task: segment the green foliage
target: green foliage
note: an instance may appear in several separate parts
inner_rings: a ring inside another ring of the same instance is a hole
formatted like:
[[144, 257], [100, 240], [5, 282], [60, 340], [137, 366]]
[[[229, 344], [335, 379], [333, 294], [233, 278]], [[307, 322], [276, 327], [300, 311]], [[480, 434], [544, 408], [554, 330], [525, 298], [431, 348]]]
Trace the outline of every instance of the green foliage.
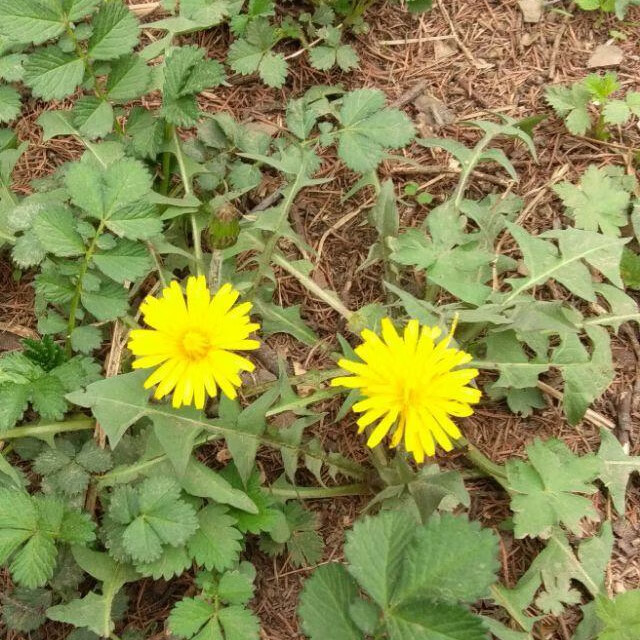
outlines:
[[562, 200], [566, 208], [567, 215], [574, 220], [577, 228], [593, 231], [601, 231], [604, 235], [621, 236], [620, 229], [628, 224], [631, 196], [636, 186], [635, 177], [624, 174], [620, 167], [607, 167], [602, 170], [591, 164], [582, 176], [578, 185], [574, 185], [569, 182], [561, 182], [553, 187], [555, 192]]
[[[486, 638], [483, 622], [470, 613], [464, 605], [485, 596], [495, 580], [497, 545], [495, 537], [488, 531], [462, 518], [444, 514], [421, 526], [406, 512], [390, 511], [358, 521], [348, 535], [345, 551], [348, 567], [332, 564], [319, 567], [305, 585], [299, 611], [305, 633], [313, 640], [325, 637], [327, 627], [332, 629], [332, 636], [340, 640], [362, 638], [362, 632], [373, 635], [386, 631], [393, 638], [438, 637], [463, 640]], [[367, 596], [367, 600], [358, 595], [360, 588]]]
[[91, 474], [103, 473], [109, 470], [113, 465], [110, 452], [100, 448], [93, 440], [88, 440], [80, 447], [75, 446], [70, 439], [58, 439], [55, 444], [55, 448], [47, 447], [38, 454], [33, 463], [33, 471], [45, 477], [48, 486], [55, 491], [67, 496], [75, 496], [86, 491], [88, 486]]
[[602, 597], [596, 601], [596, 612], [599, 619], [602, 624], [602, 628], [598, 636], [598, 640], [632, 640], [640, 631], [640, 618], [639, 614], [640, 596], [640, 591], [632, 590], [620, 594], [612, 600]]
[[2, 619], [7, 628], [14, 631], [23, 632], [35, 631], [46, 620], [45, 611], [51, 604], [52, 596], [51, 592], [44, 589], [28, 589], [17, 587], [10, 593], [4, 593], [0, 596]]
[[283, 506], [283, 511], [289, 532], [289, 536], [285, 542], [277, 542], [271, 537], [261, 538], [260, 549], [273, 556], [286, 553], [292, 565], [296, 567], [314, 565], [322, 559], [323, 549], [323, 540], [318, 532], [319, 524], [318, 517], [312, 512], [305, 509], [297, 502], [290, 502]]
[[[584, 135], [590, 131], [593, 137], [603, 140], [609, 137], [607, 125], [625, 125], [633, 116], [640, 117], [640, 92], [628, 92], [624, 97], [617, 99], [612, 97], [620, 88], [617, 76], [614, 72], [608, 72], [603, 75], [592, 74], [568, 87], [560, 86], [551, 86], [546, 89], [546, 100], [557, 114], [564, 119], [568, 130], [575, 135]], [[590, 109], [598, 114], [594, 122], [590, 113]]]
[[[41, 346], [44, 342], [26, 352], [6, 352], [0, 359], [0, 396], [2, 400], [0, 407], [0, 432], [12, 428], [22, 417], [29, 405], [45, 420], [60, 420], [70, 407], [64, 397], [66, 393], [95, 381], [98, 377], [98, 367], [94, 361], [87, 357], [77, 356], [58, 365], [54, 364], [59, 358], [55, 349]], [[44, 359], [45, 368], [33, 361], [35, 359]]]
[[196, 513], [192, 506], [180, 498], [180, 485], [170, 478], [153, 477], [147, 479], [135, 488], [128, 486], [117, 487], [111, 496], [105, 520], [107, 531], [107, 546], [111, 549], [118, 548], [119, 560], [145, 564], [153, 562], [160, 558], [166, 546], [181, 547], [193, 536], [199, 526]]
[[556, 526], [562, 523], [571, 531], [578, 535], [581, 530], [581, 519], [586, 518], [597, 520], [598, 516], [590, 500], [586, 496], [598, 491], [592, 483], [599, 474], [600, 465], [595, 456], [575, 456], [561, 440], [549, 440], [545, 442], [537, 440], [527, 448], [529, 462], [509, 461], [506, 467], [508, 489], [513, 492], [511, 507], [514, 512], [515, 536], [521, 539], [526, 536], [548, 538]]
[[638, 5], [639, 4], [638, 0], [577, 0], [576, 4], [582, 9], [588, 11], [592, 11], [599, 10], [603, 12], [614, 12], [617, 18], [621, 20], [625, 18], [629, 7]]
[[197, 582], [202, 591], [197, 597], [183, 599], [175, 605], [169, 617], [169, 630], [176, 636], [187, 640], [193, 637], [200, 638], [219, 638], [223, 640], [257, 640], [259, 636], [259, 626], [257, 618], [245, 605], [253, 596], [253, 582], [255, 571], [252, 565], [243, 562], [237, 570], [220, 574], [202, 573], [198, 575]]
[[53, 575], [58, 554], [58, 543], [85, 545], [95, 539], [94, 524], [87, 514], [68, 509], [62, 500], [54, 497], [41, 495], [31, 496], [21, 492], [8, 489], [0, 489], [0, 564], [8, 563], [13, 581], [19, 586], [33, 589], [43, 586]]

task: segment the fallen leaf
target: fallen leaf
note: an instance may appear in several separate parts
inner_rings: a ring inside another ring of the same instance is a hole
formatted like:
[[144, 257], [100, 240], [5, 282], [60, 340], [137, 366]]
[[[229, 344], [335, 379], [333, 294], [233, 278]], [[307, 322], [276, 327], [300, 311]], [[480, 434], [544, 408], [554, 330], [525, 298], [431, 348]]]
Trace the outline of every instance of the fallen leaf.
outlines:
[[543, 0], [519, 0], [519, 5], [523, 15], [524, 22], [529, 23], [536, 23], [541, 20], [543, 8]]
[[435, 60], [438, 60], [446, 58], [456, 54], [458, 50], [453, 46], [444, 41], [439, 40], [434, 42], [434, 54]]
[[455, 122], [455, 114], [440, 100], [426, 92], [424, 92], [417, 97], [414, 101], [414, 105], [419, 112], [424, 116], [423, 123], [430, 126], [442, 127]]
[[606, 44], [597, 46], [596, 48], [590, 57], [587, 64], [588, 68], [599, 68], [619, 65], [623, 59], [623, 50], [616, 45]]

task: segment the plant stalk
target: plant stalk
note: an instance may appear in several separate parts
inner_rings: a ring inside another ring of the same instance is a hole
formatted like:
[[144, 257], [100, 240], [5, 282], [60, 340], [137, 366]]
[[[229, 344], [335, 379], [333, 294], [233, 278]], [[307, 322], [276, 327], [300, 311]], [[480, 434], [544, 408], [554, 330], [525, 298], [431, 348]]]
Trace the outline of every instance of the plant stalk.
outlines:
[[371, 487], [365, 483], [355, 483], [353, 484], [343, 485], [332, 487], [293, 487], [289, 488], [271, 487], [266, 488], [266, 492], [275, 498], [286, 499], [295, 499], [306, 500], [328, 498], [352, 496], [364, 495], [368, 495], [372, 493]]

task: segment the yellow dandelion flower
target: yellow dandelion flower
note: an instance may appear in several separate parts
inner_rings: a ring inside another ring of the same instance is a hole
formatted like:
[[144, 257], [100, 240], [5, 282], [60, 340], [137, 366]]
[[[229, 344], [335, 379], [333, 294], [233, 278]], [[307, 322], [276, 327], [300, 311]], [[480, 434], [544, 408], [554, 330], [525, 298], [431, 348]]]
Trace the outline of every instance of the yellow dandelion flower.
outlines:
[[259, 342], [247, 337], [260, 326], [250, 321], [249, 313], [252, 306], [249, 302], [234, 306], [240, 294], [229, 284], [223, 285], [213, 297], [209, 294], [205, 277], [189, 277], [186, 287], [186, 300], [178, 283], [174, 281], [163, 290], [159, 298], [148, 296], [140, 307], [144, 321], [151, 329], [132, 330], [128, 347], [137, 358], [133, 364], [134, 368], [156, 368], [143, 385], [148, 389], [157, 385], [154, 397], [159, 399], [173, 392], [173, 407], [193, 404], [201, 410], [204, 406], [206, 396], [215, 397], [219, 388], [231, 400], [237, 396], [236, 390], [241, 384], [240, 371], [253, 371], [255, 364], [234, 352], [258, 349]]
[[367, 427], [377, 422], [368, 439], [368, 447], [376, 447], [393, 428], [391, 447], [396, 447], [403, 439], [406, 450], [413, 455], [417, 462], [423, 462], [425, 455], [434, 456], [436, 443], [449, 452], [452, 448], [452, 441], [461, 437], [461, 433], [449, 416], [470, 416], [473, 412], [471, 405], [479, 401], [482, 392], [467, 385], [479, 374], [475, 368], [458, 368], [472, 360], [470, 354], [449, 346], [452, 333], [437, 341], [442, 331], [436, 327], [421, 326], [417, 320], [409, 321], [401, 338], [389, 318], [384, 318], [381, 327], [382, 338], [368, 329], [360, 333], [364, 342], [354, 350], [362, 362], [341, 359], [337, 365], [354, 375], [334, 378], [330, 384], [359, 390], [364, 398], [353, 406], [354, 412], [363, 414], [357, 421], [360, 433]]

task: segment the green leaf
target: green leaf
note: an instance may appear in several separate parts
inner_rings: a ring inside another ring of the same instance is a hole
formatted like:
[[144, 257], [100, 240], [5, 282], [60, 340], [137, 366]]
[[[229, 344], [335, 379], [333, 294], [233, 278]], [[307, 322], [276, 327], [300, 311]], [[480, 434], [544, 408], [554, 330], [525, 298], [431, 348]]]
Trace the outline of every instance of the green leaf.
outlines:
[[607, 124], [618, 125], [623, 125], [628, 121], [632, 114], [631, 109], [625, 101], [621, 100], [612, 100], [603, 106], [603, 113], [604, 119]]
[[589, 499], [584, 495], [590, 495], [598, 491], [592, 482], [598, 475], [600, 468], [599, 462], [593, 455], [575, 456], [562, 441], [556, 440], [541, 441], [536, 439], [527, 449], [529, 462], [511, 460], [507, 463], [506, 468], [509, 489], [514, 492], [510, 506], [514, 512], [515, 534], [517, 538], [532, 537], [549, 538], [554, 527], [561, 523], [578, 535], [581, 530], [580, 520], [585, 517], [598, 521], [598, 515]]
[[58, 256], [71, 257], [85, 254], [85, 245], [81, 235], [77, 232], [77, 223], [71, 211], [64, 206], [54, 205], [38, 213], [33, 225], [33, 229], [40, 243], [45, 250]]
[[473, 615], [461, 606], [436, 603], [430, 603], [427, 608], [420, 601], [403, 605], [393, 610], [387, 621], [391, 640], [486, 640], [486, 629], [482, 619]]
[[127, 291], [123, 286], [113, 282], [103, 282], [97, 291], [88, 291], [84, 288], [80, 297], [82, 304], [97, 320], [102, 321], [114, 320], [125, 315], [128, 310], [128, 300]]
[[21, 419], [24, 412], [28, 406], [30, 395], [30, 390], [28, 385], [21, 385], [9, 383], [0, 384], [0, 396], [3, 400], [0, 403], [0, 433], [11, 428]]
[[169, 617], [169, 628], [171, 632], [179, 637], [188, 639], [197, 635], [198, 640], [259, 640], [259, 625], [255, 614], [241, 606], [236, 605], [220, 608], [207, 601], [196, 598], [184, 598], [175, 605]]
[[[244, 435], [248, 433], [254, 436], [262, 435], [267, 427], [266, 414], [275, 401], [279, 393], [278, 388], [273, 388], [262, 395], [235, 417], [235, 424], [231, 427], [232, 431], [227, 435], [226, 440], [237, 470], [245, 486], [253, 471], [259, 442], [256, 437], [248, 438]], [[221, 409], [220, 417], [225, 417]]]
[[[394, 602], [408, 602], [419, 597], [448, 603], [463, 602], [471, 603], [488, 595], [490, 586], [495, 582], [498, 568], [498, 548], [496, 536], [488, 529], [481, 529], [479, 523], [444, 513], [439, 519], [430, 519], [425, 526], [418, 530], [407, 548], [393, 595]], [[422, 560], [428, 557], [432, 559], [428, 564]]]
[[93, 261], [103, 273], [117, 282], [134, 281], [146, 276], [152, 267], [152, 261], [147, 249], [143, 244], [126, 239], [118, 239], [114, 247], [106, 251], [101, 251], [94, 254]]
[[635, 290], [640, 290], [640, 255], [625, 247], [623, 250], [620, 267], [622, 279], [625, 287]]
[[362, 640], [362, 634], [352, 619], [349, 612], [349, 605], [358, 598], [358, 585], [341, 564], [332, 563], [322, 566], [315, 570], [310, 578], [306, 580], [300, 599], [298, 611], [302, 621], [302, 628], [311, 640], [326, 640], [327, 634], [327, 629], [331, 629], [331, 640]]
[[135, 17], [123, 3], [118, 0], [112, 0], [102, 4], [93, 21], [93, 31], [88, 43], [88, 55], [95, 60], [112, 60], [131, 52], [138, 42], [138, 23]]
[[0, 34], [10, 40], [22, 43], [28, 43], [39, 44], [51, 39], [55, 38], [63, 33], [65, 28], [65, 22], [60, 3], [55, 0], [0, 0], [0, 14], [3, 18], [0, 27]]
[[132, 240], [146, 240], [158, 235], [162, 230], [162, 221], [155, 205], [141, 201], [139, 203], [121, 208], [111, 214], [105, 224], [108, 229], [117, 235]]
[[384, 512], [376, 517], [367, 517], [355, 523], [352, 531], [347, 534], [347, 541], [345, 545], [345, 554], [350, 563], [349, 571], [363, 588], [368, 592], [376, 603], [383, 608], [389, 605], [403, 569], [403, 559], [406, 548], [410, 542], [416, 527], [412, 516], [402, 512]]
[[82, 353], [88, 354], [99, 348], [102, 342], [102, 333], [98, 327], [86, 325], [87, 326], [76, 327], [70, 335], [71, 343], [73, 350]]
[[601, 465], [599, 477], [608, 489], [615, 507], [619, 514], [625, 513], [625, 501], [626, 491], [630, 475], [635, 471], [640, 472], [640, 456], [630, 456], [626, 453], [615, 435], [605, 429], [601, 429], [601, 444], [597, 457]]
[[73, 600], [65, 604], [61, 604], [51, 607], [47, 611], [47, 616], [52, 620], [69, 624], [92, 631], [99, 636], [106, 637], [113, 631], [115, 625], [111, 619], [111, 610], [112, 598], [91, 592], [82, 598]]
[[149, 88], [151, 80], [151, 70], [144, 60], [139, 55], [126, 55], [115, 62], [112, 66], [106, 85], [106, 92], [109, 100], [125, 102], [139, 97], [145, 94]]
[[19, 116], [21, 108], [21, 97], [17, 90], [8, 86], [0, 86], [0, 123], [6, 123], [13, 120]]
[[601, 169], [591, 164], [582, 176], [577, 186], [565, 181], [555, 185], [553, 189], [561, 198], [566, 208], [567, 215], [574, 219], [577, 227], [591, 231], [600, 231], [606, 235], [620, 236], [620, 228], [628, 224], [628, 211], [630, 200], [630, 193], [633, 188], [633, 183], [625, 180], [621, 175], [605, 169]]
[[589, 301], [595, 301], [595, 295], [591, 274], [583, 261], [595, 268], [617, 286], [622, 286], [619, 271], [619, 265], [625, 241], [594, 232], [575, 229], [566, 229], [558, 231], [550, 231], [542, 234], [542, 238], [555, 238], [558, 242], [558, 247], [543, 239], [532, 236], [519, 226], [511, 223], [507, 223], [510, 232], [518, 243], [523, 254], [524, 262], [529, 274], [526, 278], [507, 278], [514, 290], [506, 297], [509, 302], [519, 295], [534, 286], [543, 284], [553, 278], [565, 286], [573, 293]]
[[551, 105], [558, 115], [565, 118], [565, 122], [569, 131], [575, 135], [583, 135], [591, 128], [591, 121], [588, 109], [589, 102], [591, 101], [591, 92], [584, 86], [580, 83], [575, 83], [572, 87], [552, 86], [546, 88], [546, 96], [547, 102]]
[[162, 113], [169, 122], [181, 126], [194, 126], [201, 115], [195, 99], [195, 95], [205, 89], [218, 86], [223, 82], [225, 77], [224, 70], [221, 64], [215, 60], [206, 59], [206, 50], [193, 46], [184, 46], [175, 49], [166, 59], [164, 74], [164, 89]]
[[73, 122], [80, 132], [88, 138], [92, 139], [104, 137], [110, 133], [113, 129], [114, 115], [113, 109], [110, 103], [95, 96], [84, 96], [77, 100], [72, 111]]
[[[193, 535], [198, 527], [198, 522], [193, 508], [179, 498], [181, 488], [173, 479], [162, 477], [152, 477], [145, 480], [138, 488], [139, 512], [123, 532], [122, 539], [125, 549], [136, 562], [152, 562], [160, 556], [163, 544], [179, 548]], [[123, 488], [117, 488], [115, 492], [123, 491]]]
[[30, 87], [34, 96], [46, 100], [63, 99], [74, 92], [83, 79], [85, 70], [84, 62], [73, 53], [65, 53], [57, 46], [53, 45], [36, 51], [30, 55], [24, 65], [25, 72], [24, 77], [25, 84]]
[[344, 96], [341, 109], [339, 113], [341, 128], [338, 135], [339, 140], [338, 153], [340, 157], [350, 169], [363, 173], [375, 169], [384, 156], [385, 149], [398, 149], [410, 143], [414, 138], [415, 133], [413, 125], [407, 116], [398, 109], [384, 108], [385, 98], [382, 92], [372, 89], [360, 89], [348, 93]]
[[174, 577], [178, 577], [192, 567], [192, 560], [184, 547], [176, 547], [164, 546], [160, 557], [152, 562], [146, 563], [138, 563], [136, 566], [137, 570], [144, 576], [149, 576], [156, 580], [164, 579], [169, 580]]
[[600, 597], [596, 602], [596, 613], [600, 620], [604, 623], [604, 627], [598, 636], [598, 640], [634, 640], [640, 633], [640, 590], [632, 590], [617, 595], [612, 601], [605, 597]]
[[241, 548], [242, 535], [235, 527], [236, 520], [228, 514], [228, 509], [221, 505], [212, 504], [199, 511], [197, 515], [199, 524], [199, 528], [188, 543], [189, 552], [197, 564], [209, 570], [223, 571], [236, 565]]
[[2, 620], [9, 630], [26, 632], [33, 631], [45, 622], [45, 610], [51, 605], [52, 593], [44, 589], [26, 589], [18, 587], [11, 592], [0, 595], [0, 600], [2, 604]]
[[99, 170], [95, 167], [86, 163], [75, 163], [68, 168], [65, 177], [65, 183], [69, 191], [73, 203], [84, 210], [93, 217], [104, 220], [117, 219], [118, 215], [122, 216], [122, 210], [137, 203], [148, 195], [151, 189], [152, 179], [144, 165], [139, 161], [129, 158], [125, 158], [108, 166], [105, 170]]

